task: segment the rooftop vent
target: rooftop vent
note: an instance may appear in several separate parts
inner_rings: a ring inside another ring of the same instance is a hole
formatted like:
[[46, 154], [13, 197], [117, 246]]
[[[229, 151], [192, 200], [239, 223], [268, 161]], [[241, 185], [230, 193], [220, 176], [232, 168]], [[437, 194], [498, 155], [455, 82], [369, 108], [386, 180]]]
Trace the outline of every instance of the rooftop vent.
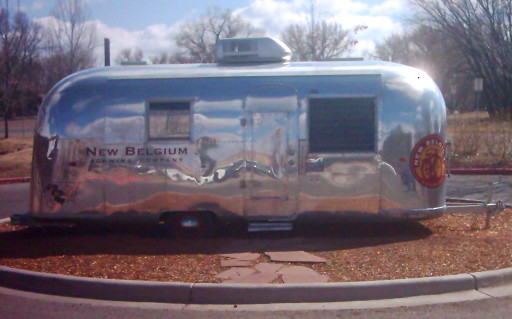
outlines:
[[292, 53], [290, 49], [281, 41], [270, 37], [264, 37], [260, 38], [243, 38], [219, 39], [216, 46], [216, 61], [219, 63], [237, 63], [260, 62], [286, 62], [291, 59]]
[[149, 64], [148, 61], [142, 60], [132, 60], [128, 61], [121, 61], [120, 64], [122, 66], [130, 66], [143, 65], [147, 65]]

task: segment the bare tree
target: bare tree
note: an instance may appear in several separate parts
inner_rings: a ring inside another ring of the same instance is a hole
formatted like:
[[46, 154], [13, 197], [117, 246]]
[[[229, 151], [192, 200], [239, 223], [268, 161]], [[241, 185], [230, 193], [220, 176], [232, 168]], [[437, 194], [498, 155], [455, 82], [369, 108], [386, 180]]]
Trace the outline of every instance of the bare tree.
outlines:
[[132, 50], [131, 48], [127, 48], [122, 50], [121, 51], [116, 58], [116, 62], [117, 64], [121, 64], [123, 62], [129, 62], [142, 61], [143, 57], [143, 51], [139, 48], [135, 48]]
[[32, 65], [37, 57], [37, 47], [40, 41], [40, 26], [30, 21], [24, 13], [18, 10], [12, 14], [9, 9], [9, 1], [6, 0], [0, 11], [0, 23], [1, 47], [0, 68], [2, 76], [1, 85], [1, 101], [3, 106], [5, 126], [5, 138], [9, 138], [8, 119], [10, 114], [15, 106], [16, 100], [20, 94], [19, 90], [27, 79], [27, 75], [30, 73]]
[[415, 66], [418, 59], [418, 55], [413, 44], [410, 34], [404, 34], [396, 33], [387, 37], [381, 42], [376, 44], [374, 52], [370, 55], [374, 58], [380, 60], [400, 63], [408, 65]]
[[451, 73], [450, 74], [469, 71], [458, 49], [450, 39], [446, 37], [442, 31], [434, 29], [426, 25], [409, 25], [409, 32], [398, 34], [392, 34], [376, 45], [375, 50], [371, 57], [379, 60], [396, 62], [423, 69], [436, 79], [441, 80], [444, 74]]
[[193, 62], [190, 58], [190, 57], [185, 54], [181, 52], [176, 52], [170, 53], [164, 52], [160, 52], [160, 53], [149, 58], [152, 64], [184, 64]]
[[171, 62], [184, 63], [209, 63], [214, 62], [215, 54], [215, 44], [219, 38], [249, 37], [252, 36], [262, 36], [264, 31], [255, 27], [240, 16], [234, 14], [229, 10], [223, 11], [217, 7], [212, 9], [208, 9], [207, 13], [203, 15], [197, 20], [184, 24], [175, 38], [178, 49], [171, 57]]
[[298, 23], [290, 25], [285, 29], [282, 35], [283, 42], [287, 44], [294, 53], [294, 59], [301, 61], [317, 61], [330, 60], [341, 57], [344, 54], [348, 53], [357, 42], [353, 35], [367, 27], [363, 26], [358, 26], [351, 30], [343, 29], [341, 24], [334, 22], [328, 22], [323, 19], [318, 19], [316, 11], [316, 2], [310, 1], [308, 20], [304, 23]]
[[149, 58], [152, 64], [166, 64], [171, 63], [172, 59], [173, 61], [172, 55], [166, 52], [160, 52], [160, 53], [156, 55]]
[[82, 0], [59, 0], [51, 12], [54, 19], [52, 25], [48, 27], [46, 37], [46, 43], [45, 45], [48, 50], [48, 62], [53, 67], [52, 72], [59, 79], [75, 72], [92, 67], [95, 61], [93, 51], [96, 44], [96, 31], [94, 25], [87, 22], [89, 18], [89, 13], [87, 8]]
[[423, 15], [423, 23], [427, 23], [442, 31], [457, 47], [462, 54], [474, 77], [483, 78], [485, 83], [484, 97], [487, 108], [491, 116], [504, 115], [508, 116], [512, 115], [512, 0], [409, 0], [420, 9]]
[[446, 97], [450, 108], [455, 109], [459, 109], [459, 105], [470, 102], [470, 95], [467, 94], [470, 76], [471, 72], [461, 53], [455, 43], [440, 30], [431, 27], [431, 25], [410, 23], [407, 28], [409, 31], [399, 34], [392, 34], [376, 45], [374, 53], [370, 56], [379, 60], [395, 62], [419, 68], [427, 72], [436, 82], [440, 87]]

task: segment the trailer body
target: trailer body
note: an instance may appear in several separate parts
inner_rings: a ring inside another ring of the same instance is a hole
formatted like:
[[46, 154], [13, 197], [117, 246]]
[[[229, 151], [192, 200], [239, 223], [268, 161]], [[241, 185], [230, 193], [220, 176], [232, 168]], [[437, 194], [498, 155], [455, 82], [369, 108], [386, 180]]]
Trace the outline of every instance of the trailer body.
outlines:
[[243, 218], [251, 222], [290, 221], [300, 216], [331, 215], [360, 219], [403, 218], [421, 219], [439, 216], [445, 212], [445, 166], [446, 111], [444, 100], [437, 86], [427, 74], [414, 68], [388, 62], [344, 61], [338, 62], [228, 63], [215, 64], [112, 67], [83, 71], [66, 78], [51, 90], [40, 109], [36, 126], [29, 216], [40, 220], [120, 219], [161, 219], [163, 215], [179, 212], [210, 212], [220, 219]]

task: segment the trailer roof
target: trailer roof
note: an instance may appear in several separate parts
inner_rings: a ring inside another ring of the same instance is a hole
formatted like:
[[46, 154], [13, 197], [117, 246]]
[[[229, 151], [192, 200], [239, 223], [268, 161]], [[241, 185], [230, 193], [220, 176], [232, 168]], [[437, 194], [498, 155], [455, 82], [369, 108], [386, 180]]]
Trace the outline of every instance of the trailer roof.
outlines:
[[189, 78], [235, 77], [268, 76], [305, 76], [328, 75], [379, 75], [388, 70], [395, 70], [409, 67], [394, 63], [377, 61], [344, 61], [342, 62], [303, 62], [260, 64], [193, 64], [171, 65], [130, 66], [116, 67], [110, 67], [102, 68], [86, 71], [90, 76], [103, 76], [111, 80], [146, 79]]

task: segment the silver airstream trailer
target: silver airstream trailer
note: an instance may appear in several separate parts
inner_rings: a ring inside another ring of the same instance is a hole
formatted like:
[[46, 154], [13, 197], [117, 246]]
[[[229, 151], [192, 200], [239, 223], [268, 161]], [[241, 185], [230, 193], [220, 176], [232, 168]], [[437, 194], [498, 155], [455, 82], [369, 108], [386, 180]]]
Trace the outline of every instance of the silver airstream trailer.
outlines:
[[29, 217], [34, 222], [74, 222], [86, 219], [151, 219], [165, 222], [176, 230], [200, 232], [209, 227], [214, 219], [224, 221], [238, 217], [248, 221], [250, 230], [289, 229], [297, 216], [318, 214], [376, 219], [412, 218], [421, 219], [439, 216], [445, 212], [445, 162], [446, 113], [444, 100], [436, 84], [422, 71], [395, 63], [355, 61], [289, 63], [291, 52], [283, 43], [270, 38], [220, 40], [217, 47], [218, 64], [110, 67], [79, 72], [64, 79], [51, 90], [40, 109], [36, 129]]

